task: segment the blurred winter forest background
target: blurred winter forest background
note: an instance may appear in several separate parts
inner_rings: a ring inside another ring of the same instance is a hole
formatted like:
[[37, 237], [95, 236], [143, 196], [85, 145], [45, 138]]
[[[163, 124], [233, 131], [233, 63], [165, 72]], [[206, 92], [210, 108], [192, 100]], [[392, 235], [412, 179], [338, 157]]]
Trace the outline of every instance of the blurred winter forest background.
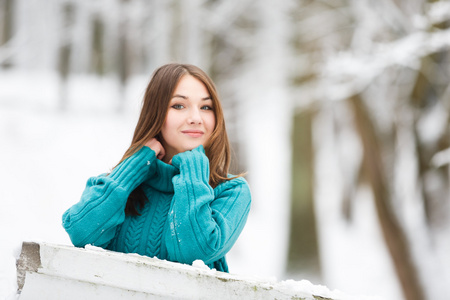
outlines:
[[235, 171], [246, 171], [253, 195], [252, 211], [245, 230], [229, 256], [231, 272], [280, 279], [303, 279], [351, 294], [379, 296], [383, 299], [426, 300], [448, 299], [450, 276], [450, 129], [449, 125], [450, 99], [450, 1], [416, 0], [183, 0], [0, 0], [0, 298], [12, 296], [15, 286], [15, 259], [22, 240], [40, 240], [54, 243], [71, 244], [61, 226], [61, 215], [69, 206], [78, 201], [88, 177], [109, 171], [118, 161], [130, 143], [145, 88], [154, 68], [172, 61], [195, 64], [206, 70], [217, 84], [225, 109], [228, 130], [235, 152]]

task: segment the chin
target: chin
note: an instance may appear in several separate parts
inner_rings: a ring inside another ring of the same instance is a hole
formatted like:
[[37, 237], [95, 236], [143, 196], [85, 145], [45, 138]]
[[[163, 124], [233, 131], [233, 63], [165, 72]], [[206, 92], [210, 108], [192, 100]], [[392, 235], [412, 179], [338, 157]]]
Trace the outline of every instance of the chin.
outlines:
[[189, 151], [194, 149], [203, 144], [199, 143], [199, 144], [189, 145], [186, 146], [184, 151]]

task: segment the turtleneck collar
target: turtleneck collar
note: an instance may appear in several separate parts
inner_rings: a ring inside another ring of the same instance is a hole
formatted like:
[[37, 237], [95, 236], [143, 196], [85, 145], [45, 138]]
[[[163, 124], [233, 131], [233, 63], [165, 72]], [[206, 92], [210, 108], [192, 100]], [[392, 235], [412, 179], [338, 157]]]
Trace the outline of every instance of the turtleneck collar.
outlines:
[[143, 183], [144, 185], [148, 185], [157, 190], [163, 192], [173, 192], [174, 190], [172, 179], [175, 175], [179, 174], [179, 169], [158, 159], [154, 161], [155, 172], [152, 176]]

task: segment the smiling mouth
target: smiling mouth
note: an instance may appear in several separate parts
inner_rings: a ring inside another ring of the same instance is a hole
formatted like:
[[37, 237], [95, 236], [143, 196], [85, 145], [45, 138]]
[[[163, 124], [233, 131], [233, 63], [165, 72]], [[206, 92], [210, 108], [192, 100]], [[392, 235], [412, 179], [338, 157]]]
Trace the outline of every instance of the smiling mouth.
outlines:
[[186, 130], [182, 131], [182, 133], [191, 137], [199, 137], [203, 136], [204, 132], [199, 130]]

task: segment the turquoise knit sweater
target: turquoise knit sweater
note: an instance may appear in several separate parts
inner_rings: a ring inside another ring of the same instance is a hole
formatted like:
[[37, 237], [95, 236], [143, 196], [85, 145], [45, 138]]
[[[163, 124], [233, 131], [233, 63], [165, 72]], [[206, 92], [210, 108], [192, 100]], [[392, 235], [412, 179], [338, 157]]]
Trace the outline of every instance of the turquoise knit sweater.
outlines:
[[[204, 152], [204, 147], [200, 146], [192, 150], [174, 155], [171, 166], [157, 159], [154, 150], [144, 147], [131, 157], [125, 160], [109, 174], [90, 178], [79, 202], [67, 210], [63, 215], [63, 226], [69, 235], [73, 244], [78, 247], [83, 247], [88, 244], [119, 252], [139, 254], [191, 265], [194, 260], [200, 259], [211, 268], [228, 272], [225, 255], [235, 243], [243, 228], [249, 212], [251, 199], [249, 187], [242, 177], [223, 182], [213, 189], [209, 184], [209, 161]], [[139, 216], [126, 216], [124, 211], [128, 197], [140, 185], [148, 199]]]

